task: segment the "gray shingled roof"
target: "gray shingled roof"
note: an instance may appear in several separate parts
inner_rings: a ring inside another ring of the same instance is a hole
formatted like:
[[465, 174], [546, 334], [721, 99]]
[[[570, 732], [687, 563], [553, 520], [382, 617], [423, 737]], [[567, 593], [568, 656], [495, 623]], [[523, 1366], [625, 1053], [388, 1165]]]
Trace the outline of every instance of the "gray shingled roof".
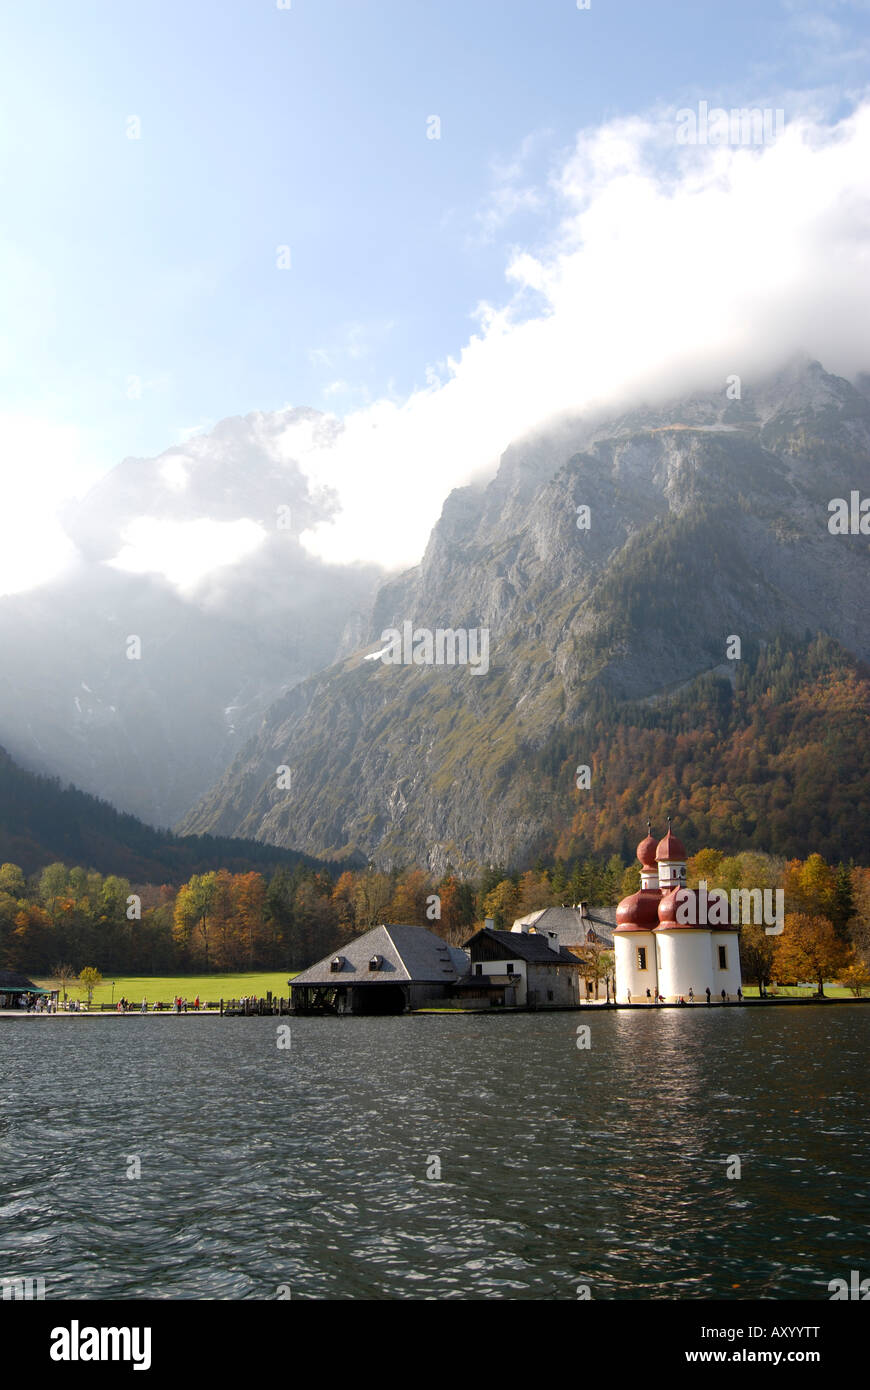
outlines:
[[555, 933], [561, 946], [565, 947], [586, 945], [586, 931], [591, 928], [606, 946], [612, 948], [616, 907], [597, 907], [587, 908], [584, 916], [578, 907], [552, 907], [539, 910], [516, 921], [533, 926], [539, 931]]
[[17, 971], [0, 970], [0, 991], [22, 990], [26, 993], [38, 987], [25, 975]]
[[564, 964], [578, 965], [577, 957], [562, 947], [556, 952], [547, 943], [547, 938], [539, 934], [505, 931], [483, 928], [466, 943], [467, 947], [482, 937], [486, 937], [504, 948], [506, 958], [512, 957], [535, 963]]
[[[292, 979], [291, 988], [301, 985], [324, 985], [409, 982], [431, 983], [436, 982], [453, 983], [469, 973], [469, 960], [464, 952], [448, 945], [445, 941], [424, 927], [400, 924], [379, 926], [339, 948]], [[329, 967], [336, 955], [342, 958], [341, 970], [334, 973]], [[382, 960], [378, 971], [370, 971], [369, 962], [377, 954]]]

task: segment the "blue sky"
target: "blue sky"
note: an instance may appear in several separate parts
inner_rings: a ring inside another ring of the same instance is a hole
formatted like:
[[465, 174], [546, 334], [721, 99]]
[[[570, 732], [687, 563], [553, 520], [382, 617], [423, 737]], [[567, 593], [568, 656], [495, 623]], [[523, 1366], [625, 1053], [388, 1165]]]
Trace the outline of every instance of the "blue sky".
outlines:
[[[481, 300], [498, 307], [511, 298], [504, 271], [518, 248], [532, 256], [558, 236], [566, 210], [553, 184], [582, 130], [653, 109], [674, 109], [698, 101], [792, 105], [818, 96], [831, 119], [848, 110], [866, 79], [870, 17], [866, 0], [679, 2], [597, 0], [581, 11], [573, 0], [293, 0], [289, 10], [267, 0], [107, 0], [69, 3], [18, 0], [7, 13], [0, 65], [0, 163], [4, 192], [0, 237], [0, 408], [42, 426], [76, 431], [78, 446], [67, 467], [84, 479], [128, 454], [151, 455], [228, 415], [306, 404], [344, 414], [370, 401], [403, 399], [467, 345]], [[290, 269], [276, 268], [277, 247], [290, 246]], [[427, 118], [440, 117], [441, 139], [427, 139]], [[131, 116], [142, 122], [140, 139], [127, 138]]]

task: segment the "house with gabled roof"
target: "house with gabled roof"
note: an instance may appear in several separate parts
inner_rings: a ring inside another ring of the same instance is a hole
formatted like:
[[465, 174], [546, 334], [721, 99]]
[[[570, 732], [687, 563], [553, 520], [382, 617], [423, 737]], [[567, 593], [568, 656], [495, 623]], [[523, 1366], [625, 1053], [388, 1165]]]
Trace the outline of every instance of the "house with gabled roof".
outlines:
[[528, 931], [532, 930], [556, 935], [561, 945], [568, 949], [596, 945], [612, 950], [614, 946], [613, 932], [616, 921], [616, 907], [589, 907], [585, 902], [577, 906], [557, 906], [540, 909], [514, 921], [512, 931]]
[[603, 997], [609, 1000], [613, 975], [612, 958], [604, 955], [614, 951], [614, 934], [616, 909], [612, 907], [591, 907], [585, 903], [573, 906], [562, 905], [538, 909], [514, 921], [511, 929], [513, 933], [540, 934], [551, 937], [580, 960], [585, 983], [584, 992], [586, 1003]]
[[581, 963], [575, 954], [561, 946], [555, 934], [547, 934], [542, 931], [499, 931], [488, 923], [464, 944], [470, 958], [472, 980], [488, 979], [492, 986], [510, 986], [517, 1006], [540, 1009], [578, 1006], [580, 1000]]
[[421, 926], [382, 924], [338, 949], [289, 981], [293, 1010], [299, 1013], [320, 1013], [378, 1015], [395, 1015], [446, 999], [469, 974], [469, 962], [465, 952], [449, 945], [436, 934]]

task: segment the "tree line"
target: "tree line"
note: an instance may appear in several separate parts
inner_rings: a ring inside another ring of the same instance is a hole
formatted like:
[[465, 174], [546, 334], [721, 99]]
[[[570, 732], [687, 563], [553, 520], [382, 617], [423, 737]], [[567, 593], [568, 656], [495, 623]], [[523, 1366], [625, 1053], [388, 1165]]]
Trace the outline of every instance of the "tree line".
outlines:
[[[262, 969], [298, 971], [379, 923], [409, 923], [426, 927], [459, 946], [488, 918], [505, 930], [519, 917], [549, 906], [580, 904], [611, 906], [639, 888], [639, 866], [614, 855], [542, 862], [521, 872], [490, 865], [471, 881], [449, 872], [438, 877], [420, 869], [331, 871], [300, 863], [265, 873], [222, 868], [193, 874], [180, 886], [146, 883], [56, 862], [29, 876], [13, 862], [0, 865], [0, 967], [43, 976], [55, 973], [61, 962], [75, 973], [90, 965], [106, 973], [139, 975]], [[745, 978], [763, 983], [775, 978], [841, 978], [870, 984], [870, 868], [826, 862], [819, 853], [790, 861], [754, 851], [730, 856], [706, 847], [688, 861], [689, 886], [704, 880], [710, 889], [783, 889], [787, 930], [779, 937], [768, 936], [762, 926], [742, 928], [741, 949]]]

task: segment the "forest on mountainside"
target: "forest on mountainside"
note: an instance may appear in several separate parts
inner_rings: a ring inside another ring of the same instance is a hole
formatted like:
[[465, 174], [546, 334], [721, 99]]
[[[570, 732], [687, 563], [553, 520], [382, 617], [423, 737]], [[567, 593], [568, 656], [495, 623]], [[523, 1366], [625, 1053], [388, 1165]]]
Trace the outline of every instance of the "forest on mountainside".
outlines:
[[219, 863], [234, 872], [301, 863], [319, 867], [319, 861], [301, 853], [250, 840], [208, 835], [180, 835], [148, 825], [130, 814], [119, 812], [109, 803], [71, 786], [64, 787], [59, 780], [23, 770], [0, 746], [0, 859], [18, 864], [27, 875], [56, 860], [106, 873], [125, 875], [135, 879], [179, 884], [192, 873], [204, 871]]
[[570, 784], [575, 767], [582, 762], [591, 768], [591, 787], [573, 793], [574, 811], [556, 828], [553, 852], [566, 859], [584, 853], [629, 855], [631, 837], [649, 814], [659, 824], [670, 814], [687, 846], [713, 844], [727, 852], [754, 849], [793, 858], [816, 850], [830, 860], [860, 860], [866, 852], [866, 827], [870, 819], [870, 671], [828, 637], [821, 635], [798, 644], [782, 638], [748, 651], [733, 666], [733, 683], [726, 675], [709, 674], [669, 699], [620, 705], [604, 692], [595, 693], [574, 730], [563, 732], [544, 750], [525, 754], [535, 770], [542, 794]]

